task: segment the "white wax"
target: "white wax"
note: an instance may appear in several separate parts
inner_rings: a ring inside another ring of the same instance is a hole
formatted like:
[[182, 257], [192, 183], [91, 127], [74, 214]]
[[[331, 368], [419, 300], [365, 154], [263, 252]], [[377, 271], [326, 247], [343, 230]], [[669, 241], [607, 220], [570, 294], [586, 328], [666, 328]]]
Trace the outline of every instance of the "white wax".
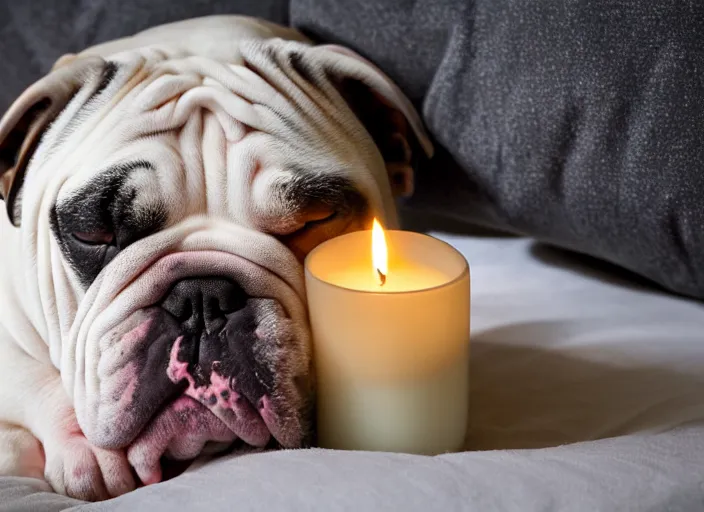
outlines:
[[461, 449], [465, 438], [469, 403], [469, 272], [465, 259], [447, 244], [420, 234], [390, 230], [387, 234], [390, 261], [386, 283], [381, 286], [371, 264], [371, 237], [369, 232], [354, 233], [329, 241], [315, 249], [306, 260], [306, 278], [318, 387], [318, 436], [320, 446], [329, 448], [391, 451], [432, 454]]
[[319, 444], [324, 447], [412, 453], [430, 455], [462, 449], [466, 431], [469, 383], [468, 363], [468, 353], [460, 354], [445, 366], [427, 374], [407, 381], [403, 380], [384, 382], [362, 379], [337, 378], [334, 374], [324, 376], [325, 385], [318, 388], [319, 410], [318, 418]]

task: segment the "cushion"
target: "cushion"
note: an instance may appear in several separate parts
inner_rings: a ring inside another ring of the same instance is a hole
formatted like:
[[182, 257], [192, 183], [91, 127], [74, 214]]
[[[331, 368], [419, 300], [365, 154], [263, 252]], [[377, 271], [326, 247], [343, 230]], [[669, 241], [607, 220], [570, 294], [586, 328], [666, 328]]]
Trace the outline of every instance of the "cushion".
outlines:
[[704, 54], [701, 50], [704, 30], [704, 2], [684, 3], [677, 0], [582, 0], [568, 1], [451, 0], [367, 2], [363, 0], [292, 0], [291, 23], [316, 39], [344, 44], [360, 52], [389, 73], [422, 109], [424, 119], [439, 145], [438, 156], [419, 174], [412, 206], [419, 210], [445, 213], [489, 227], [522, 234], [606, 260], [645, 277], [674, 292], [704, 299], [704, 145], [701, 138], [704, 125]]

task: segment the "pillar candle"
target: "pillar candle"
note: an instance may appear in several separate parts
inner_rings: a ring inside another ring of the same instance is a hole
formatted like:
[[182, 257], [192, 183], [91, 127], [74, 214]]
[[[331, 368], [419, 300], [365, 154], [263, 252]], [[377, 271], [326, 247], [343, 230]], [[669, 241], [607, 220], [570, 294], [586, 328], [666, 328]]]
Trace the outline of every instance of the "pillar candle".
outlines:
[[317, 443], [324, 448], [433, 454], [462, 450], [467, 428], [469, 388], [470, 274], [466, 259], [451, 246], [430, 236], [406, 231], [384, 231], [375, 223], [374, 237], [370, 231], [355, 232], [324, 242], [306, 257], [305, 272], [317, 381]]

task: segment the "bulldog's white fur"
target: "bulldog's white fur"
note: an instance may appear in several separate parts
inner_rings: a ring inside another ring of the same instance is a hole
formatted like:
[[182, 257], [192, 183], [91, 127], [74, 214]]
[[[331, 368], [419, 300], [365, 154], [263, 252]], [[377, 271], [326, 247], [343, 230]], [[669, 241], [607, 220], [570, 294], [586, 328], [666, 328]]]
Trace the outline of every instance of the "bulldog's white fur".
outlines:
[[[0, 122], [0, 189], [9, 206], [0, 219], [0, 474], [45, 478], [57, 492], [91, 500], [120, 495], [136, 487], [131, 467], [144, 484], [161, 480], [160, 457], [193, 458], [209, 443], [224, 447], [237, 438], [261, 447], [273, 436], [282, 446], [303, 446], [310, 431], [310, 354], [301, 261], [310, 249], [327, 238], [366, 226], [374, 215], [392, 227], [397, 223], [389, 173], [394, 173], [395, 189], [409, 189], [411, 131], [426, 153], [433, 151], [413, 107], [387, 77], [364, 59], [341, 47], [311, 45], [300, 33], [246, 17], [207, 17], [164, 26], [62, 58], [50, 74], [27, 90]], [[174, 284], [186, 278], [216, 276], [238, 285], [246, 298], [247, 325], [225, 340], [251, 343], [250, 353], [226, 372], [224, 348], [214, 357], [195, 347], [197, 364], [182, 360], [187, 340], [163, 301]], [[386, 160], [342, 92], [346, 81], [363, 83], [378, 103], [379, 115], [392, 118], [405, 156], [397, 161]], [[253, 395], [242, 386], [249, 378], [263, 390]], [[256, 372], [271, 374], [265, 383]]]

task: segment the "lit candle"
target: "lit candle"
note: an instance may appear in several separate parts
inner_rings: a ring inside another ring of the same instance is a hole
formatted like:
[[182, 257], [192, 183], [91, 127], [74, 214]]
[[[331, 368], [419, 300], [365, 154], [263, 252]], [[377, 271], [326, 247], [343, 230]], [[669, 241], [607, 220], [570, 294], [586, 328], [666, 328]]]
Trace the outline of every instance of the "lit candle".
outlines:
[[369, 231], [351, 233], [325, 242], [310, 253], [306, 260], [306, 280], [317, 380], [317, 429], [319, 446], [327, 448], [436, 454], [462, 449], [466, 432], [469, 401], [469, 336], [470, 280], [468, 265], [463, 256], [448, 244], [426, 235], [403, 231], [383, 231], [376, 221], [370, 237]]

